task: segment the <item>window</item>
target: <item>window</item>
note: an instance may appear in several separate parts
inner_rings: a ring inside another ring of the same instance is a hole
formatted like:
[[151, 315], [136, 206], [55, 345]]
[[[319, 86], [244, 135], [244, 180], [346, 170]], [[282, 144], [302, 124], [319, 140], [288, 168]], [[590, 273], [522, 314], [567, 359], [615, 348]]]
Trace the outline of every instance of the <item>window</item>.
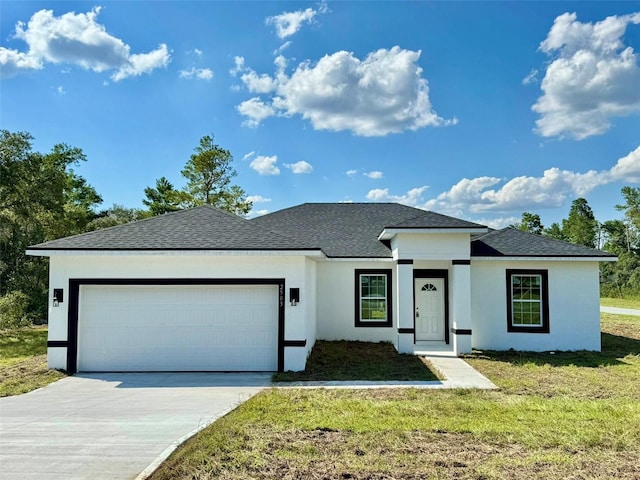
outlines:
[[391, 270], [369, 270], [359, 269], [355, 271], [355, 327], [392, 327], [391, 287]]
[[548, 272], [544, 270], [506, 270], [507, 284], [507, 331], [512, 332], [549, 333], [548, 286]]

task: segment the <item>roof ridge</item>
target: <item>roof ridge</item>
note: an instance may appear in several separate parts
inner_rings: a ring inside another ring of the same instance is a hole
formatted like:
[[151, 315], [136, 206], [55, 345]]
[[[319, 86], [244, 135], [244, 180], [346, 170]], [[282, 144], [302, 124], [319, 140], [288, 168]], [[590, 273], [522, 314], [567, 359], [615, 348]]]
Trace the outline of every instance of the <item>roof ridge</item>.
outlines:
[[395, 223], [394, 225], [386, 226], [384, 228], [395, 228], [397, 227], [402, 228], [401, 226], [405, 223], [427, 216], [427, 215], [439, 217], [443, 219], [454, 220], [457, 222], [465, 223], [470, 226], [471, 225], [484, 228], [488, 228], [487, 226], [473, 221], [459, 218], [437, 212], [430, 210], [423, 209], [415, 207], [409, 207], [422, 212], [412, 217], [407, 218]]

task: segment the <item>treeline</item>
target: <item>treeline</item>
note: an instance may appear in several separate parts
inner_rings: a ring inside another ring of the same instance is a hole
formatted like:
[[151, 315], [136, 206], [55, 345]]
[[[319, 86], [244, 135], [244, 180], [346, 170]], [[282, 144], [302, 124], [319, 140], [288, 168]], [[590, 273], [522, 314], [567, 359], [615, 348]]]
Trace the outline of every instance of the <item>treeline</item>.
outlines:
[[601, 295], [614, 297], [633, 296], [640, 296], [640, 188], [625, 186], [621, 191], [623, 203], [615, 205], [615, 209], [623, 213], [623, 219], [616, 219], [599, 222], [595, 217], [586, 199], [580, 198], [573, 201], [567, 218], [558, 223], [553, 223], [547, 229], [543, 226], [539, 215], [528, 212], [523, 213], [521, 221], [513, 226], [522, 230], [570, 242], [588, 247], [601, 249], [619, 256], [617, 262], [602, 262], [600, 266], [600, 277]]
[[[252, 206], [242, 188], [231, 183], [236, 172], [232, 165], [233, 158], [230, 152], [216, 144], [212, 136], [203, 136], [181, 172], [186, 182], [184, 188], [178, 189], [164, 177], [156, 180], [155, 185], [144, 189], [143, 210], [117, 205], [101, 210], [102, 197], [74, 168], [87, 159], [81, 149], [64, 144], [55, 145], [49, 153], [33, 152], [33, 138], [29, 133], [0, 130], [0, 328], [24, 324], [45, 322], [47, 315], [47, 258], [26, 256], [25, 251], [29, 246], [62, 237], [108, 227], [207, 203], [239, 215], [247, 214]], [[615, 207], [625, 216], [621, 219], [598, 222], [584, 197], [574, 200], [567, 218], [546, 228], [542, 224], [539, 215], [525, 212], [516, 228], [590, 247], [601, 248], [619, 256], [618, 263], [601, 263], [601, 292], [611, 296], [640, 295], [640, 188], [622, 188], [623, 203]]]
[[25, 252], [28, 246], [67, 236], [108, 227], [203, 204], [209, 204], [240, 215], [247, 214], [252, 206], [242, 188], [231, 183], [236, 172], [232, 165], [233, 158], [230, 152], [216, 144], [212, 136], [203, 136], [181, 172], [186, 182], [184, 188], [178, 190], [164, 177], [156, 180], [155, 185], [144, 189], [144, 209], [128, 208], [118, 204], [101, 210], [102, 196], [74, 169], [87, 159], [81, 149], [64, 144], [56, 144], [48, 154], [33, 151], [33, 138], [29, 133], [0, 130], [0, 328], [45, 322], [47, 317], [47, 258], [26, 256]]

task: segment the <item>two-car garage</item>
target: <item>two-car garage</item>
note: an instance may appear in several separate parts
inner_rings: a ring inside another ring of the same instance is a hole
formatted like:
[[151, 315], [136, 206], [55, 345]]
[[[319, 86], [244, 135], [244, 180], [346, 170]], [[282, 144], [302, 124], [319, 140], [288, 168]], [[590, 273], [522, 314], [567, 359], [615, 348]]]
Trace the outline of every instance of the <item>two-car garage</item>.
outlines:
[[283, 314], [282, 304], [283, 280], [189, 281], [174, 282], [116, 281], [71, 281], [70, 322], [75, 328], [76, 350], [68, 360], [81, 371], [278, 371], [280, 350], [279, 337]]

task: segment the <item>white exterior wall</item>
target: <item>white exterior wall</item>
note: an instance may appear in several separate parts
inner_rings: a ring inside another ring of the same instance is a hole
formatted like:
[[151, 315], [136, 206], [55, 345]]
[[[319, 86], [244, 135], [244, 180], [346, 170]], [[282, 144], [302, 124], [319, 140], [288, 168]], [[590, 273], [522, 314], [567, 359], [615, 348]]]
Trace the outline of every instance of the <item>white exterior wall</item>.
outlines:
[[[194, 254], [170, 255], [160, 253], [152, 255], [55, 255], [50, 257], [49, 331], [47, 336], [50, 341], [67, 340], [67, 319], [69, 303], [69, 279], [104, 278], [161, 278], [200, 278], [204, 279], [227, 278], [285, 278], [285, 340], [307, 340], [307, 347], [285, 347], [285, 370], [295, 371], [304, 369], [307, 353], [315, 338], [308, 338], [308, 332], [313, 333], [314, 316], [306, 315], [313, 301], [312, 297], [307, 298], [308, 290], [313, 290], [313, 286], [307, 287], [310, 275], [306, 270], [311, 267], [304, 256], [266, 256], [256, 255], [230, 256]], [[50, 368], [66, 369], [66, 347], [48, 347], [48, 363]], [[301, 305], [291, 306], [289, 300], [289, 287], [300, 287]], [[52, 307], [52, 293], [54, 288], [64, 288], [64, 302], [57, 307]]]
[[409, 233], [400, 233], [393, 237], [391, 241], [391, 247], [394, 259], [433, 260], [470, 259], [470, 233], [431, 233], [427, 234]]
[[[472, 260], [471, 274], [472, 330], [472, 347], [478, 349], [540, 351], [567, 350], [600, 350], [599, 277], [598, 263], [587, 261], [498, 261]], [[523, 333], [507, 332], [507, 318], [506, 269], [548, 269], [549, 309], [549, 319], [550, 333]]]
[[461, 334], [456, 333], [457, 330], [467, 330], [472, 328], [471, 315], [471, 290], [470, 265], [466, 264], [462, 265], [458, 264], [451, 267], [450, 292], [451, 304], [450, 315], [450, 322], [454, 332], [451, 338], [453, 341], [453, 351], [458, 355], [465, 353], [471, 353], [472, 347], [472, 340], [471, 335]]
[[[305, 257], [305, 284], [300, 286], [300, 303], [294, 307], [290, 307], [288, 287], [297, 287], [298, 285], [290, 284], [286, 289], [286, 305], [291, 309], [300, 309], [303, 313], [302, 321], [304, 325], [304, 331], [306, 335], [301, 337], [285, 336], [287, 340], [306, 340], [306, 347], [289, 347], [285, 348], [285, 370], [293, 370], [288, 366], [302, 366], [299, 370], [303, 370], [307, 359], [315, 343], [316, 337], [316, 262]], [[285, 316], [285, 322], [287, 325], [296, 320], [290, 320], [286, 311]]]
[[[324, 340], [356, 340], [374, 342], [387, 341], [395, 344], [397, 339], [396, 303], [397, 299], [397, 275], [395, 263], [390, 261], [327, 261], [317, 263], [317, 338]], [[392, 327], [355, 327], [355, 269], [390, 269], [392, 273]]]

